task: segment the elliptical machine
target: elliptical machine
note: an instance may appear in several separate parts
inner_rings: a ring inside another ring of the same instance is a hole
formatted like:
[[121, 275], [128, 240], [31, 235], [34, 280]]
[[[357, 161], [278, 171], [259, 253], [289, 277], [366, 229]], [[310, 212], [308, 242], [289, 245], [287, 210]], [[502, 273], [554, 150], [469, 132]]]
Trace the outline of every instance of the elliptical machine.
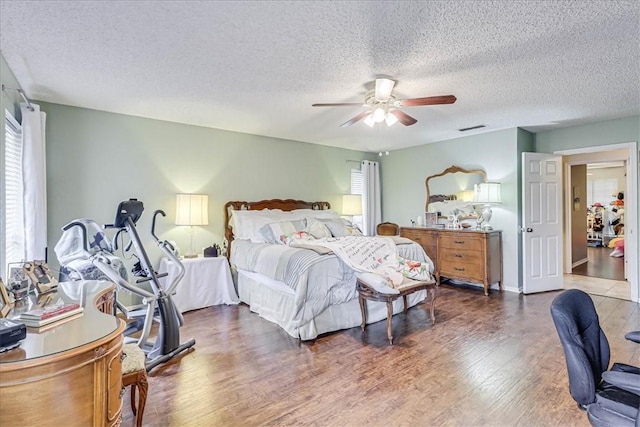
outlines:
[[[158, 279], [167, 274], [160, 275], [155, 272], [140, 239], [135, 225], [144, 210], [143, 202], [133, 199], [119, 203], [114, 223], [103, 227], [119, 229], [113, 239], [114, 245], [122, 232], [129, 235], [130, 241], [125, 250], [129, 250], [133, 246], [141, 268], [145, 276], [137, 279], [134, 284], [127, 282], [113, 265], [112, 259], [99, 252], [89, 257], [92, 263], [112, 281], [122, 288], [142, 298], [142, 305], [128, 309], [116, 301], [116, 305], [129, 321], [144, 318], [141, 326], [140, 335], [137, 339], [125, 336], [125, 343], [134, 342], [146, 353], [146, 371], [148, 372], [158, 365], [167, 361], [181, 352], [195, 345], [195, 339], [190, 339], [181, 345], [179, 328], [183, 323], [183, 317], [173, 302], [171, 297], [184, 274], [184, 267], [175, 254], [173, 246], [169, 242], [159, 240], [155, 233], [155, 227], [157, 215], [167, 216], [163, 210], [156, 210], [152, 217], [151, 235], [161, 250], [180, 270], [174, 281], [164, 288]], [[86, 234], [86, 228], [82, 222], [75, 221], [65, 225], [63, 231], [78, 225]], [[154, 322], [158, 323], [158, 331], [155, 341], [150, 341], [149, 336]], [[151, 292], [139, 285], [149, 282]]]

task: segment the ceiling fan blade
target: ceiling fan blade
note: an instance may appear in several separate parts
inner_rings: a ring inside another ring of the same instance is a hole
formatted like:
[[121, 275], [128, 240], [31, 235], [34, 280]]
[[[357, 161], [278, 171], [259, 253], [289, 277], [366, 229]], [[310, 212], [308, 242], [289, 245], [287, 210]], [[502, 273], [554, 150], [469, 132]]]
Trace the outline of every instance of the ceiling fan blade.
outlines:
[[348, 121], [340, 125], [340, 127], [347, 127], [352, 125], [363, 119], [372, 113], [371, 111], [366, 111], [364, 112], [359, 114]]
[[401, 123], [406, 126], [409, 126], [414, 124], [418, 121], [416, 119], [410, 116], [402, 111], [397, 109], [394, 109], [389, 111], [389, 113], [393, 114], [398, 120]]
[[362, 106], [365, 104], [361, 103], [315, 103], [317, 104], [312, 104], [312, 107], [327, 107], [346, 106]]
[[438, 96], [418, 98], [409, 99], [405, 99], [400, 101], [400, 105], [404, 107], [429, 105], [450, 104], [455, 103], [457, 98], [452, 95], [447, 95], [445, 96]]
[[395, 84], [395, 81], [388, 79], [380, 78], [382, 79], [376, 79], [375, 90], [375, 98], [379, 100], [387, 100], [390, 98], [393, 88]]

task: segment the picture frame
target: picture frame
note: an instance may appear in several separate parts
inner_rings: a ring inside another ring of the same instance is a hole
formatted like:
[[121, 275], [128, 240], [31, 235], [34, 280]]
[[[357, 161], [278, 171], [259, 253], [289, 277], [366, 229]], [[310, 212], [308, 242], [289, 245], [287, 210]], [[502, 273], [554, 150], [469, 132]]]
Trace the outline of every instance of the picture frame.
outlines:
[[13, 298], [14, 302], [22, 300], [28, 297], [28, 296], [31, 291], [31, 284], [30, 280], [25, 273], [23, 267], [24, 262], [14, 262], [8, 263], [7, 268], [6, 287]]
[[12, 303], [9, 296], [7, 289], [4, 284], [2, 279], [0, 276], [0, 318], [4, 318], [8, 314], [12, 307]]
[[54, 277], [45, 261], [41, 260], [27, 261], [23, 265], [23, 270], [24, 272], [30, 280], [35, 289], [37, 294], [40, 295], [46, 293], [56, 291], [58, 284], [58, 280]]
[[425, 212], [425, 227], [432, 228], [436, 227], [438, 222], [438, 216], [437, 212]]

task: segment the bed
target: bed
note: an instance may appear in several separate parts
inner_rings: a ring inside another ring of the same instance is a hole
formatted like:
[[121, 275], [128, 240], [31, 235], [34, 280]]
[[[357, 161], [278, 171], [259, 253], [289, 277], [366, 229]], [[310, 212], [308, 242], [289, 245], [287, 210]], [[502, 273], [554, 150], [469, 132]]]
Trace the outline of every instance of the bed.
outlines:
[[[308, 202], [290, 199], [273, 199], [254, 202], [232, 201], [225, 204], [225, 234], [228, 244], [227, 253], [233, 271], [240, 300], [261, 317], [278, 325], [293, 337], [303, 340], [313, 340], [320, 334], [360, 326], [361, 316], [355, 283], [359, 273], [328, 248], [273, 241], [286, 227], [280, 223], [303, 221], [305, 225], [295, 224], [311, 231], [319, 221], [336, 228], [341, 220], [339, 215], [331, 210], [328, 202]], [[398, 236], [378, 238], [356, 236], [357, 232], [345, 224], [345, 232], [354, 234], [331, 240], [382, 241], [388, 245], [391, 240], [401, 257], [418, 262], [430, 269], [433, 265], [419, 244]], [[367, 302], [367, 324], [386, 319], [386, 307], [384, 303]], [[426, 299], [426, 291], [421, 291], [409, 296], [407, 305], [412, 306]], [[394, 304], [394, 313], [401, 312], [403, 308], [401, 299]], [[332, 231], [333, 237], [344, 230]]]

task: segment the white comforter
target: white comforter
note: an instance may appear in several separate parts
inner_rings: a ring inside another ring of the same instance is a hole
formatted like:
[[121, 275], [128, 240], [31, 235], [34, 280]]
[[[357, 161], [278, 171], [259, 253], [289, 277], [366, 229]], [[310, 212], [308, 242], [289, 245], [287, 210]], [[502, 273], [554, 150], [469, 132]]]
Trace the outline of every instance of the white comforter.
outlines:
[[[313, 250], [297, 248], [283, 245], [275, 245], [263, 243], [252, 243], [247, 240], [234, 240], [232, 250], [231, 262], [237, 269], [261, 274], [284, 283], [295, 292], [296, 312], [293, 319], [294, 326], [301, 327], [312, 320], [329, 306], [344, 303], [357, 297], [355, 284], [357, 272], [349, 266], [339, 257], [332, 253], [322, 255]], [[405, 258], [428, 263], [432, 265], [421, 246], [413, 242], [397, 245], [398, 254]]]

